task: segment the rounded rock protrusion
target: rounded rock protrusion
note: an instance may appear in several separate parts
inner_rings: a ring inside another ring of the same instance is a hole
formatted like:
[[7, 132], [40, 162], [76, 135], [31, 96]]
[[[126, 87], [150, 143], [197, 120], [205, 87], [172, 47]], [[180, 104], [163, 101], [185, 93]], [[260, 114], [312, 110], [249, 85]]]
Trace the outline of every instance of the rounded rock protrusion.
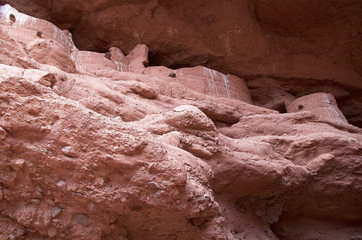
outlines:
[[333, 95], [328, 93], [313, 93], [315, 94], [306, 95], [295, 100], [289, 104], [286, 108], [288, 113], [298, 112], [303, 111], [309, 111], [314, 113], [322, 119], [330, 121], [337, 122], [344, 124], [348, 124], [348, 122], [341, 111], [339, 109], [336, 101]]
[[167, 118], [166, 123], [172, 126], [176, 127], [180, 129], [190, 129], [208, 131], [215, 131], [216, 128], [214, 124], [201, 110], [194, 106], [190, 105], [182, 105], [173, 109], [172, 115], [171, 115]]

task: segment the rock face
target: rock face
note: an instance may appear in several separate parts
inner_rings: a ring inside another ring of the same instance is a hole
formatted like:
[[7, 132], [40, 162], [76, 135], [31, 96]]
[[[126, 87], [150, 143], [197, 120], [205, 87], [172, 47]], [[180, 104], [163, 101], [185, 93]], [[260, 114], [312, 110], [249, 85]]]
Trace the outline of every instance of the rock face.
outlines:
[[[257, 105], [274, 109], [279, 111], [281, 107], [269, 103], [280, 102], [280, 93], [291, 95], [296, 98], [319, 92], [325, 92], [333, 94], [337, 101], [341, 110], [351, 124], [362, 127], [362, 99], [361, 95], [362, 89], [362, 48], [362, 0], [296, 0], [292, 1], [280, 0], [273, 1], [265, 0], [178, 0], [143, 0], [131, 1], [95, 0], [91, 2], [83, 0], [26, 0], [2, 0], [31, 15], [46, 19], [72, 32], [76, 44], [80, 49], [105, 52], [111, 47], [117, 47], [127, 54], [138, 44], [146, 44], [150, 50], [149, 64], [156, 66], [161, 65], [173, 68], [203, 66], [242, 77], [250, 82], [251, 94]], [[255, 86], [255, 81], [263, 83]], [[276, 95], [270, 93], [277, 91]]]
[[[112, 46], [103, 53], [81, 50], [74, 46], [71, 32], [61, 30], [50, 22], [20, 13], [9, 5], [2, 5], [0, 12], [0, 239], [180, 239], [301, 239], [362, 239], [362, 177], [362, 132], [360, 128], [350, 125], [337, 106], [336, 99], [359, 89], [354, 83], [331, 85], [333, 90], [311, 94], [303, 89], [294, 89], [298, 94], [288, 93], [282, 86], [295, 86], [283, 78], [257, 77], [247, 81], [239, 76], [227, 74], [202, 66], [173, 69], [162, 66], [149, 66], [149, 50], [155, 46], [139, 44], [125, 54], [119, 48]], [[83, 11], [110, 11], [95, 19], [96, 24], [103, 17], [104, 25], [111, 19], [116, 3], [93, 1]], [[159, 1], [150, 14], [154, 19], [179, 5], [179, 1]], [[153, 1], [137, 1], [137, 7], [128, 9], [128, 14], [148, 14], [147, 10]], [[268, 5], [267, 1], [258, 1], [261, 12], [268, 12], [261, 20], [275, 19], [274, 13], [262, 8]], [[81, 2], [73, 1], [68, 22], [76, 21], [75, 11], [83, 6]], [[236, 30], [220, 37], [228, 47], [233, 35], [246, 30]], [[211, 13], [200, 17], [209, 24], [217, 24], [216, 18]], [[185, 62], [195, 49], [191, 48], [190, 53], [181, 52], [178, 58]], [[48, 1], [61, 9], [66, 1]], [[22, 7], [36, 10], [34, 1]], [[135, 33], [133, 37], [140, 40], [147, 34]], [[84, 17], [76, 31], [88, 23]], [[103, 28], [94, 34], [105, 34], [109, 29]], [[283, 24], [283, 35], [292, 22]], [[144, 13], [136, 11], [142, 5], [146, 5]], [[84, 43], [94, 47], [94, 38]], [[169, 34], [179, 34], [174, 28]], [[270, 32], [277, 30], [270, 24]], [[302, 32], [304, 25], [296, 25]], [[47, 16], [57, 19], [58, 14], [52, 15]], [[335, 89], [340, 95], [331, 95]], [[37, 14], [47, 13], [45, 8]], [[238, 54], [230, 50], [231, 57]], [[301, 78], [296, 71], [296, 81]]]

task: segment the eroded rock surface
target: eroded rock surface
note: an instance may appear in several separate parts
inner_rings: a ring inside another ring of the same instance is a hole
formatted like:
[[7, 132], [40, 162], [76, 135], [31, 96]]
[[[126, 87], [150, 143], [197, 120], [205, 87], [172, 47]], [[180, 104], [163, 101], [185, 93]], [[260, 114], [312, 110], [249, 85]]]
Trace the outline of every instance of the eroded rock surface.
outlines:
[[[125, 1], [103, 0], [95, 0], [91, 2], [83, 0], [26, 0], [1, 0], [9, 3], [31, 15], [46, 19], [71, 32], [79, 49], [106, 52], [111, 47], [117, 47], [127, 54], [138, 44], [146, 44], [150, 50], [150, 64], [155, 66], [159, 65], [174, 68], [202, 65], [222, 72], [234, 74], [251, 82], [261, 81], [262, 85], [256, 86], [251, 93], [257, 105], [283, 111], [279, 104], [270, 104], [280, 102], [280, 93], [297, 97], [320, 92], [332, 93], [337, 100], [341, 110], [351, 124], [362, 127], [362, 99], [361, 95], [362, 89], [362, 49], [362, 0], [296, 0], [292, 1], [280, 0], [273, 1], [265, 0], [185, 0], [181, 1], [149, 0]], [[277, 95], [269, 93], [277, 90]]]
[[[269, 109], [254, 105], [255, 97], [253, 91], [263, 91], [271, 85], [263, 86], [258, 79], [247, 83], [254, 88], [250, 92], [244, 79], [201, 66], [176, 69], [148, 66], [148, 46], [140, 44], [129, 55], [114, 47], [103, 53], [78, 50], [73, 43], [71, 34], [46, 21], [25, 15], [6, 5], [0, 7], [1, 46], [0, 73], [0, 239], [179, 239], [312, 239], [329, 240], [360, 239], [362, 235], [362, 176], [362, 129], [349, 124], [340, 111], [333, 96], [324, 92], [298, 97], [273, 87], [272, 101], [259, 98], [259, 105], [269, 104]], [[205, 16], [206, 21], [212, 21], [212, 17]], [[98, 6], [96, 0], [90, 7]], [[276, 86], [281, 82], [270, 81]], [[278, 112], [284, 107], [286, 113]]]

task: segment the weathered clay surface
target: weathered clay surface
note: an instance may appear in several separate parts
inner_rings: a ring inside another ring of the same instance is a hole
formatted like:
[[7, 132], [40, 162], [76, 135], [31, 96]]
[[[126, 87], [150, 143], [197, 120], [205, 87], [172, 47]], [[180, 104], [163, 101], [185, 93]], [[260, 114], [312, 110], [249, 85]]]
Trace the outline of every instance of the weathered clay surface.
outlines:
[[[323, 92], [311, 95], [303, 90], [294, 90], [305, 96], [294, 95], [278, 87], [282, 83], [278, 80], [264, 81], [260, 78], [250, 81], [247, 88], [244, 79], [201, 66], [176, 69], [148, 66], [148, 46], [139, 44], [128, 55], [115, 47], [108, 49], [109, 54], [78, 50], [74, 45], [70, 33], [59, 29], [47, 21], [26, 16], [6, 5], [0, 7], [1, 54], [0, 63], [0, 239], [166, 239], [231, 239], [293, 239], [338, 240], [362, 238], [362, 176], [362, 129], [349, 124], [340, 111], [333, 96]], [[159, 1], [165, 5], [177, 5], [177, 1]], [[267, 87], [274, 89], [264, 98], [258, 92], [267, 93]], [[88, 4], [90, 8], [102, 6], [96, 1]], [[253, 105], [253, 100], [258, 102], [258, 106]], [[338, 93], [344, 94], [342, 87]]]

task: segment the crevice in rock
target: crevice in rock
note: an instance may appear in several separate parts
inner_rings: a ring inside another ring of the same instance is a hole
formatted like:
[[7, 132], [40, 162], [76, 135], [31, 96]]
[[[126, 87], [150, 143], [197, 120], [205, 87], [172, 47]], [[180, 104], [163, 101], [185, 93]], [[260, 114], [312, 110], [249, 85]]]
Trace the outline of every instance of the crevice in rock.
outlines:
[[279, 230], [278, 222], [276, 222], [270, 225], [270, 230], [277, 236], [279, 240], [283, 240], [285, 239], [280, 233], [280, 228]]
[[294, 99], [307, 95], [320, 92], [331, 93], [335, 98], [339, 108], [350, 124], [358, 127], [362, 127], [362, 112], [359, 106], [362, 101], [362, 97], [357, 93], [362, 90], [355, 86], [338, 83], [329, 79], [315, 79], [291, 78], [279, 77], [274, 75], [272, 76], [240, 76], [248, 79], [247, 85], [250, 90], [253, 101], [255, 105], [279, 111], [281, 113], [285, 113], [285, 106]]
[[[203, 56], [191, 56], [191, 55], [186, 58], [180, 59], [178, 59], [174, 57], [170, 57], [170, 55], [166, 52], [153, 51], [151, 47], [150, 49], [149, 56], [149, 65], [147, 66], [163, 66], [174, 70], [182, 68], [186, 68], [193, 67], [200, 65], [201, 66], [207, 66], [206, 61], [205, 61]], [[214, 69], [217, 70], [219, 69]]]

